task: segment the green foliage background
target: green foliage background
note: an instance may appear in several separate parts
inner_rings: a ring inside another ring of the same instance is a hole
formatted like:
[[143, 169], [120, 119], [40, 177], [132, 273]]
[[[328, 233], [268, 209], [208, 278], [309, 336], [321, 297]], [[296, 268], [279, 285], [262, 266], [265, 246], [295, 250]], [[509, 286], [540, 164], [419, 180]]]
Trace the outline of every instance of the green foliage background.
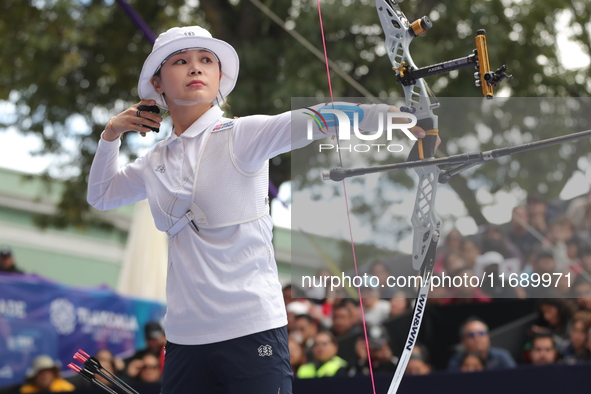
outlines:
[[[137, 101], [137, 81], [142, 64], [152, 46], [114, 0], [3, 0], [0, 5], [0, 99], [12, 102], [17, 110], [0, 123], [0, 142], [7, 127], [14, 126], [23, 134], [35, 134], [44, 141], [43, 153], [61, 154], [67, 140], [75, 140], [80, 151], [61, 162], [59, 174], [66, 184], [57, 215], [40, 219], [40, 224], [46, 226], [84, 225], [90, 218], [90, 210], [85, 201], [86, 179], [99, 136], [109, 118]], [[406, 0], [400, 5], [410, 20], [428, 14], [434, 22], [433, 29], [412, 44], [413, 58], [419, 67], [471, 54], [475, 30], [486, 28], [492, 66], [507, 64], [515, 79], [504, 86], [513, 97], [589, 97], [591, 90], [591, 68], [568, 70], [561, 64], [569, 62], [568, 54], [558, 54], [555, 27], [558, 16], [565, 14], [572, 32], [572, 38], [590, 55], [591, 3], [585, 0], [440, 0]], [[239, 82], [229, 100], [231, 115], [273, 114], [289, 110], [291, 97], [324, 97], [328, 95], [325, 66], [249, 0], [129, 0], [156, 35], [172, 26], [198, 24], [210, 29], [214, 36], [227, 41], [237, 49], [241, 62]], [[383, 36], [373, 1], [366, 0], [321, 1], [329, 57], [378, 98], [401, 96], [403, 90], [397, 85], [387, 57], [383, 53]], [[571, 149], [547, 151], [543, 160], [532, 160], [530, 156], [516, 159], [511, 171], [501, 171], [499, 165], [482, 166], [468, 177], [457, 177], [451, 185], [462, 199], [469, 213], [479, 225], [486, 222], [474, 192], [480, 186], [493, 191], [520, 186], [523, 190], [544, 192], [549, 199], [557, 196], [570, 176], [582, 163], [579, 158], [588, 155], [588, 142]], [[322, 48], [316, 0], [265, 0], [264, 4], [316, 47]], [[441, 97], [467, 97], [480, 95], [468, 70], [430, 79], [434, 93]], [[475, 131], [449, 130], [442, 126], [442, 153], [457, 153], [476, 137]], [[478, 141], [482, 150], [515, 143], [512, 127], [490, 117], [494, 137]], [[290, 179], [291, 156], [287, 154], [272, 161], [271, 179], [276, 186]], [[337, 76], [333, 76], [334, 96], [339, 97], [357, 97], [361, 94]], [[413, 178], [406, 173], [388, 174], [390, 181], [408, 188], [414, 187]], [[82, 116], [89, 129], [75, 134], [68, 125], [73, 116]], [[133, 138], [125, 138], [122, 150], [132, 160], [138, 151]], [[370, 218], [379, 215], [361, 202], [353, 208]], [[581, 130], [587, 120], [582, 118], [559, 133]], [[551, 136], [531, 130], [523, 130], [533, 140]], [[308, 157], [310, 167], [323, 166]], [[297, 180], [301, 184], [317, 182], [311, 179]], [[557, 132], [546, 127], [544, 133]]]

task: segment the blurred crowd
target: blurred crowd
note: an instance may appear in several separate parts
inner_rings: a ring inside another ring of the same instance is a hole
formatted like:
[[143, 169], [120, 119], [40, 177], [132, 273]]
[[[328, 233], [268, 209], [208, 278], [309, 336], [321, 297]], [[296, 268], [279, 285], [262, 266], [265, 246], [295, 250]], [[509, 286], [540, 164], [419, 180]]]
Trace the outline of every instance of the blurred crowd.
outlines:
[[[286, 305], [289, 315], [289, 346], [294, 377], [307, 378], [341, 375], [352, 376], [369, 375], [368, 347], [374, 373], [394, 373], [398, 360], [391, 347], [392, 340], [386, 328], [387, 322], [411, 311], [407, 309], [400, 311], [398, 303], [412, 304], [411, 299], [393, 299], [389, 314], [384, 319], [382, 324], [367, 324], [367, 342], [362, 327], [359, 302], [351, 299], [343, 299], [333, 305], [330, 324], [326, 325], [326, 320], [318, 304], [311, 303], [305, 306], [309, 309], [304, 312], [303, 305], [308, 304], [301, 299], [293, 300]], [[536, 303], [537, 319], [527, 330], [526, 341], [522, 344], [521, 357], [516, 360], [508, 350], [491, 346], [490, 330], [486, 322], [475, 316], [468, 318], [459, 326], [458, 333], [460, 340], [455, 353], [450, 357], [444, 370], [452, 372], [469, 372], [516, 367], [520, 364], [537, 366], [556, 363], [573, 364], [591, 364], [591, 310], [578, 308], [568, 298], [539, 299]], [[404, 373], [414, 375], [430, 374], [434, 369], [430, 361], [430, 350], [420, 342], [415, 348]], [[371, 312], [377, 303], [385, 300], [366, 298], [363, 306]], [[288, 294], [292, 289], [286, 288]]]
[[[499, 286], [498, 278], [483, 286], [439, 286], [430, 293], [429, 304], [440, 305], [498, 302], [505, 298], [535, 298], [537, 320], [527, 328], [519, 359], [514, 358], [508, 350], [492, 346], [489, 326], [481, 317], [472, 316], [457, 326], [459, 342], [444, 369], [448, 371], [467, 372], [516, 367], [520, 364], [541, 365], [560, 363], [571, 365], [591, 363], [591, 193], [561, 206], [548, 205], [540, 195], [529, 195], [526, 204], [513, 208], [511, 221], [503, 226], [489, 225], [476, 235], [464, 236], [455, 228], [448, 233], [438, 250], [434, 271], [435, 276], [485, 276], [493, 278], [515, 274], [518, 280], [511, 285]], [[385, 287], [363, 287], [359, 289], [362, 298], [364, 319], [367, 324], [367, 334], [364, 334], [361, 306], [355, 289], [337, 289], [330, 293], [324, 288], [301, 288], [287, 284], [282, 290], [288, 317], [289, 347], [294, 376], [301, 379], [321, 377], [370, 375], [370, 361], [374, 373], [393, 373], [399, 360], [392, 350], [393, 339], [387, 328], [389, 322], [412, 313], [416, 289]], [[159, 323], [151, 321], [143, 328], [147, 346], [125, 360], [118, 359], [108, 349], [102, 349], [94, 355], [104, 367], [127, 383], [160, 383], [163, 365], [165, 334]], [[65, 379], [60, 376], [59, 365], [47, 355], [36, 357], [18, 393], [71, 391], [91, 384], [78, 377]], [[426, 375], [436, 370], [431, 361], [430, 348], [418, 342], [404, 373], [414, 375]], [[1, 248], [0, 253], [0, 272], [20, 274], [10, 248]], [[391, 273], [391, 264], [383, 260], [366, 267], [366, 272], [379, 278], [382, 284]], [[531, 279], [548, 275], [562, 274], [559, 280], [553, 280], [550, 286], [532, 286]], [[329, 271], [318, 271], [318, 276], [330, 276]], [[110, 386], [111, 382], [98, 377], [105, 385]]]
[[[441, 277], [474, 276], [492, 278], [477, 286], [441, 286], [434, 288], [430, 295], [429, 303], [439, 305], [500, 302], [504, 299], [536, 299], [537, 320], [527, 328], [519, 359], [515, 359], [508, 350], [491, 346], [490, 330], [485, 321], [477, 316], [470, 317], [457, 328], [460, 341], [456, 347], [457, 351], [448, 360], [445, 370], [466, 372], [515, 367], [519, 364], [542, 365], [555, 363], [591, 365], [591, 193], [562, 205], [550, 205], [538, 194], [529, 195], [525, 204], [514, 208], [511, 221], [503, 226], [488, 225], [475, 236], [464, 236], [456, 228], [449, 232], [438, 251], [433, 275]], [[289, 343], [295, 377], [305, 378], [341, 375], [369, 375], [368, 348], [374, 373], [393, 372], [398, 361], [391, 348], [392, 341], [385, 326], [394, 319], [412, 312], [416, 289], [384, 287], [360, 287], [367, 330], [367, 340], [363, 330], [360, 303], [347, 289], [337, 289], [331, 292], [316, 288], [302, 289], [287, 285], [283, 290], [289, 322]], [[434, 369], [430, 361], [430, 351], [425, 345], [417, 344], [406, 370], [406, 374], [421, 375], [431, 373]], [[393, 271], [389, 262], [376, 262], [365, 272], [379, 278], [379, 283], [384, 284]], [[328, 271], [319, 271], [316, 276], [331, 276]], [[499, 281], [503, 276], [505, 280], [504, 287]], [[552, 278], [545, 282], [541, 278]]]

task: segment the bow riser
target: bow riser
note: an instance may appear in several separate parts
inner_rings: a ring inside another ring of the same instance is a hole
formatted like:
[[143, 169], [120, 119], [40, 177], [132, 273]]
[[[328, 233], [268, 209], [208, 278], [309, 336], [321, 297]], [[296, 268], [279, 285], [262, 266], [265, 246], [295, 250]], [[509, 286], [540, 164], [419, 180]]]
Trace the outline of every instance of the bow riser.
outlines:
[[[408, 160], [419, 176], [418, 189], [411, 221], [414, 229], [413, 240], [412, 267], [421, 272], [422, 280], [412, 318], [411, 327], [389, 389], [387, 394], [395, 394], [400, 384], [417, 339], [427, 300], [438, 240], [440, 236], [440, 223], [434, 210], [437, 186], [441, 176], [446, 174], [432, 161], [438, 161], [433, 157], [438, 140], [438, 117], [432, 111], [440, 105], [423, 78], [429, 76], [462, 68], [475, 66], [479, 71], [475, 75], [477, 85], [484, 84], [483, 93], [487, 98], [492, 97], [492, 86], [504, 78], [511, 77], [504, 73], [504, 66], [494, 72], [490, 71], [487, 48], [483, 30], [479, 30], [474, 53], [469, 56], [418, 69], [410, 55], [410, 44], [414, 38], [431, 28], [431, 21], [425, 16], [411, 24], [395, 0], [376, 0], [376, 7], [385, 37], [385, 49], [396, 75], [396, 82], [403, 86], [406, 106], [400, 107], [401, 111], [413, 114], [417, 120], [417, 126], [421, 127], [426, 133], [425, 137], [417, 141], [410, 152]], [[342, 166], [338, 169], [333, 169], [324, 179], [342, 180], [347, 177], [372, 172], [372, 168], [368, 169], [344, 170]], [[372, 374], [372, 382], [375, 394], [375, 387]], [[479, 153], [478, 158], [482, 159], [483, 155]], [[355, 255], [353, 251], [354, 262], [356, 267]], [[318, 7], [320, 15], [320, 1]]]
[[[438, 101], [431, 102], [429, 85], [421, 78], [415, 79], [408, 73], [417, 68], [410, 54], [409, 47], [414, 37], [423, 33], [431, 27], [431, 22], [426, 16], [412, 23], [409, 22], [395, 0], [376, 0], [376, 6], [385, 37], [386, 52], [397, 75], [397, 82], [402, 84], [407, 105], [400, 110], [414, 114], [417, 119], [417, 126], [421, 127], [427, 134], [423, 139], [416, 141], [407, 159], [411, 161], [433, 158], [438, 137], [438, 117], [432, 111], [439, 106]], [[412, 265], [414, 269], [422, 271], [423, 282], [419, 292], [412, 319], [412, 324], [404, 348], [389, 389], [388, 394], [396, 393], [415, 345], [420, 327], [429, 290], [428, 285], [430, 281], [439, 233], [440, 223], [436, 216], [434, 207], [440, 169], [435, 166], [416, 168], [419, 179], [417, 196], [411, 221], [414, 229], [413, 240]]]
[[437, 166], [428, 166], [415, 169], [419, 177], [418, 186], [418, 190], [415, 201], [414, 209], [411, 221], [414, 230], [413, 239], [412, 266], [417, 271], [421, 269], [426, 258], [430, 246], [432, 245], [433, 239], [440, 227], [440, 222], [436, 216], [434, 207], [440, 170]]

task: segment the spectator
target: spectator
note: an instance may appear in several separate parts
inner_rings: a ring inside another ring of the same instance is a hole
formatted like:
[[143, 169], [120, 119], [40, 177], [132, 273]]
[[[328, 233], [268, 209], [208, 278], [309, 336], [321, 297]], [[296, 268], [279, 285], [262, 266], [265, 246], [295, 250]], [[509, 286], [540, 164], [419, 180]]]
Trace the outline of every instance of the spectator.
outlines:
[[0, 249], [0, 273], [8, 273], [21, 274], [24, 272], [17, 268], [15, 262], [12, 252], [9, 248]]
[[[322, 300], [326, 299], [327, 295], [327, 288], [321, 284], [327, 283], [326, 281], [330, 282], [331, 272], [325, 269], [319, 269], [316, 273], [311, 282], [310, 287], [304, 288], [305, 297], [311, 300], [316, 303], [321, 303]], [[320, 284], [317, 286], [314, 284]]]
[[573, 276], [571, 273], [569, 276], [569, 272], [561, 272], [562, 275], [557, 278], [553, 277], [555, 280], [554, 284], [555, 288], [555, 292], [557, 293], [559, 297], [565, 298], [569, 296], [571, 292], [571, 287]]
[[551, 250], [544, 248], [540, 248], [535, 252], [535, 256], [532, 268], [534, 273], [536, 273], [540, 275], [547, 274], [551, 275], [556, 272], [556, 263], [553, 252]]
[[581, 266], [581, 271], [579, 274], [583, 275], [588, 274], [588, 277], [591, 276], [591, 244], [585, 241], [581, 246], [579, 252], [582, 268]]
[[343, 298], [338, 302], [343, 305], [350, 311], [352, 320], [354, 326], [360, 325], [362, 324], [360, 304], [358, 300], [350, 298]]
[[[102, 349], [96, 352], [95, 357], [105, 369], [117, 376], [120, 371], [120, 366], [117, 365], [121, 360], [116, 359], [111, 351], [107, 349]], [[99, 375], [96, 375], [96, 379], [109, 387], [111, 384], [110, 382]]]
[[145, 325], [144, 331], [147, 345], [146, 349], [142, 351], [137, 352], [136, 355], [143, 358], [143, 355], [147, 354], [151, 354], [157, 357], [160, 357], [163, 348], [166, 344], [166, 339], [164, 331], [161, 325], [157, 322], [150, 322]]
[[566, 242], [574, 236], [574, 228], [572, 222], [564, 216], [558, 216], [553, 220], [548, 229], [547, 236], [547, 242], [544, 243], [544, 246], [551, 249], [556, 263], [556, 272], [563, 272], [569, 270], [570, 260], [568, 254]]
[[312, 348], [314, 341], [314, 336], [318, 333], [319, 327], [317, 321], [308, 314], [300, 314], [295, 317], [294, 324], [293, 334], [292, 338], [302, 345], [305, 352], [306, 358], [311, 358], [312, 353]]
[[436, 283], [440, 285], [432, 287], [430, 291], [428, 300], [427, 301], [429, 305], [440, 305], [443, 300], [447, 299], [450, 289], [445, 286], [444, 285], [443, 277], [443, 273], [439, 274], [434, 274], [431, 283]]
[[290, 284], [288, 284], [282, 287], [282, 293], [284, 301], [285, 306], [286, 306], [294, 300], [292, 297], [292, 285]]
[[481, 254], [481, 248], [477, 242], [471, 239], [467, 238], [462, 242], [461, 253], [463, 258], [466, 266], [473, 268], [475, 267], [478, 256]]
[[352, 289], [341, 286], [335, 286], [331, 288], [327, 288], [327, 299], [332, 300], [334, 305], [335, 304], [342, 299], [350, 298], [353, 293], [353, 291], [350, 293], [347, 291]]
[[525, 262], [525, 256], [529, 255], [534, 249], [541, 242], [539, 238], [543, 239], [543, 235], [538, 233], [538, 238], [531, 232], [535, 230], [529, 226], [529, 218], [527, 209], [523, 206], [516, 206], [513, 210], [510, 225], [511, 223], [511, 229], [508, 234], [509, 239], [520, 251], [522, 255], [522, 266], [519, 268], [523, 269]]
[[[393, 373], [396, 369], [398, 358], [393, 356], [389, 343], [390, 338], [386, 330], [383, 326], [373, 326], [368, 328], [368, 340], [372, 365], [373, 373]], [[360, 335], [357, 339], [355, 344], [355, 348], [358, 359], [357, 363], [349, 368], [347, 374], [349, 376], [366, 376], [370, 375], [370, 371], [366, 345], [364, 335]]]
[[464, 354], [460, 366], [460, 372], [473, 372], [484, 371], [486, 362], [479, 353], [475, 352], [469, 352]]
[[519, 263], [523, 257], [521, 252], [504, 234], [498, 226], [494, 225], [488, 225], [483, 235], [482, 242], [482, 248], [481, 252], [484, 253], [492, 251], [500, 253], [504, 259], [516, 259]]
[[332, 307], [334, 303], [334, 292], [330, 291], [331, 287], [327, 287], [322, 285], [330, 283], [331, 273], [325, 269], [319, 269], [311, 282], [310, 287], [306, 288], [304, 293], [308, 303], [309, 309], [307, 313], [319, 323], [319, 325], [326, 327], [330, 326], [332, 311]]
[[580, 257], [580, 251], [582, 244], [581, 240], [578, 236], [574, 236], [566, 241], [567, 254], [569, 261], [569, 268], [573, 275], [578, 275], [583, 269], [582, 263]]
[[[444, 259], [451, 253], [460, 253], [463, 239], [464, 239], [462, 235], [458, 230], [454, 228], [448, 234], [445, 238], [445, 242], [443, 246], [437, 249], [438, 251], [434, 267], [434, 272], [439, 273], [444, 272], [444, 264]], [[446, 273], [451, 271], [445, 271]]]
[[537, 231], [542, 234], [546, 234], [548, 228], [547, 221], [548, 209], [548, 205], [540, 194], [536, 193], [530, 193], [527, 197], [527, 207], [529, 219], [529, 224]]
[[555, 297], [553, 298], [540, 299], [537, 304], [537, 309], [539, 317], [538, 323], [532, 326], [531, 330], [533, 334], [541, 334], [549, 332], [553, 337], [555, 345], [559, 352], [563, 352], [568, 344], [569, 330], [569, 322], [574, 312], [574, 307], [568, 300]]
[[570, 203], [565, 214], [573, 223], [577, 232], [582, 232], [588, 228], [590, 223], [586, 223], [586, 211], [591, 202], [591, 191], [587, 193], [587, 194], [574, 199]]
[[405, 375], [426, 375], [431, 373], [432, 368], [427, 359], [421, 354], [417, 353], [413, 353], [410, 358], [405, 371]]
[[160, 381], [162, 372], [160, 363], [157, 357], [148, 353], [141, 358], [132, 360], [129, 364], [126, 371], [128, 380], [132, 383], [135, 382], [142, 382], [151, 383]]
[[452, 274], [453, 278], [452, 283], [460, 283], [459, 287], [455, 285], [448, 291], [448, 296], [440, 301], [441, 306], [442, 305], [478, 302], [490, 302], [492, 299], [477, 286], [473, 286], [470, 280], [474, 275], [473, 269], [470, 267], [463, 267]]
[[[550, 275], [551, 279], [555, 277], [553, 275], [556, 271], [556, 262], [554, 258], [553, 252], [547, 249], [540, 249], [536, 251], [532, 266], [532, 273], [535, 274], [541, 278]], [[531, 286], [526, 289], [527, 295], [530, 298], [551, 297], [552, 290], [549, 287], [539, 286]], [[554, 295], [558, 296], [560, 295], [556, 294]]]
[[401, 289], [397, 289], [394, 293], [392, 298], [389, 300], [390, 304], [390, 312], [389, 316], [390, 318], [398, 316], [403, 314], [409, 311], [411, 307], [409, 297], [405, 291]]
[[591, 327], [591, 312], [585, 311], [578, 311], [573, 315], [569, 335], [570, 342], [563, 353], [563, 361], [567, 364], [583, 364], [589, 362], [589, 351], [587, 348], [587, 333]]
[[307, 359], [303, 347], [300, 343], [295, 340], [290, 338], [288, 344], [290, 355], [290, 362], [294, 376], [296, 376], [298, 370], [300, 366], [305, 364]]
[[20, 393], [57, 392], [69, 392], [75, 390], [75, 386], [69, 382], [60, 377], [59, 364], [47, 355], [40, 355], [35, 358], [30, 369], [27, 374], [27, 381], [20, 389]]
[[459, 252], [461, 248], [462, 241], [464, 238], [463, 236], [458, 229], [454, 228], [448, 233], [448, 234], [445, 239], [445, 247], [446, 247], [448, 251], [452, 251]]
[[577, 305], [580, 310], [591, 311], [591, 283], [588, 278], [584, 275], [579, 275], [574, 279], [572, 290], [572, 294], [576, 301]]
[[412, 350], [412, 355], [416, 354], [422, 356], [422, 357], [428, 364], [430, 361], [430, 355], [428, 350], [426, 346], [419, 342], [417, 342]]
[[137, 377], [139, 381], [147, 383], [155, 383], [160, 382], [162, 373], [159, 360], [157, 357], [149, 353], [148, 353], [143, 356], [141, 360], [143, 364]]
[[343, 372], [347, 365], [346, 361], [337, 356], [338, 350], [337, 340], [333, 334], [327, 331], [321, 331], [314, 337], [313, 354], [313, 361], [299, 367], [296, 377], [300, 378], [306, 378], [329, 377], [334, 376]]
[[460, 330], [461, 342], [463, 347], [463, 351], [456, 352], [451, 358], [448, 365], [448, 371], [460, 371], [460, 365], [465, 353], [475, 352], [485, 361], [485, 369], [489, 370], [507, 368], [514, 368], [516, 364], [511, 355], [506, 350], [490, 346], [489, 330], [487, 325], [481, 320], [477, 318], [469, 318], [462, 326]]
[[368, 325], [376, 326], [382, 324], [388, 319], [390, 312], [390, 303], [387, 301], [379, 298], [380, 294], [378, 288], [368, 287], [362, 287], [360, 290], [363, 303], [365, 320]]
[[387, 285], [388, 279], [391, 273], [388, 267], [385, 263], [380, 262], [376, 262], [371, 266], [370, 271], [370, 275], [377, 277], [379, 281], [379, 285], [383, 285], [383, 287], [379, 287], [378, 290], [379, 296], [380, 298], [389, 300], [393, 295], [396, 289]]
[[464, 259], [460, 253], [455, 251], [448, 252], [443, 258], [442, 265], [440, 273], [444, 273], [448, 275], [467, 265]]
[[332, 328], [332, 332], [337, 338], [341, 338], [348, 334], [353, 333], [359, 333], [359, 326], [354, 323], [352, 313], [345, 303], [340, 303], [335, 305], [333, 309]]
[[305, 296], [304, 291], [299, 288], [294, 286], [291, 284], [286, 284], [282, 289], [282, 291], [285, 307], [294, 301], [298, 301], [305, 300]]
[[288, 333], [292, 332], [295, 327], [295, 320], [296, 316], [304, 314], [308, 314], [310, 311], [310, 307], [309, 303], [302, 301], [292, 301], [286, 306], [287, 318], [288, 323], [287, 324]]
[[166, 345], [166, 339], [164, 331], [161, 325], [155, 321], [147, 323], [144, 327], [144, 332], [146, 343], [146, 348], [136, 351], [133, 356], [130, 357], [125, 360], [127, 373], [130, 377], [133, 377], [132, 373], [136, 373], [135, 368], [130, 371], [130, 365], [132, 361], [142, 359], [146, 354], [150, 354], [154, 356], [159, 360], [162, 355], [164, 346]]
[[505, 259], [501, 253], [496, 251], [489, 251], [484, 253], [477, 257], [475, 266], [474, 267], [474, 273], [480, 277], [485, 271], [492, 266], [497, 266], [496, 272], [504, 271], [505, 264]]
[[530, 355], [531, 364], [538, 366], [551, 364], [556, 362], [558, 358], [558, 354], [553, 338], [551, 334], [537, 334], [533, 339]]
[[475, 276], [486, 278], [480, 286], [485, 294], [490, 297], [499, 298], [526, 298], [526, 291], [522, 288], [515, 286], [509, 286], [501, 280], [501, 275], [507, 279], [509, 275], [519, 273], [520, 267], [519, 261], [514, 259], [506, 259], [498, 252], [490, 251], [483, 254], [477, 258], [477, 264], [475, 268]]
[[581, 237], [587, 242], [591, 242], [591, 203], [588, 203], [585, 207], [585, 208], [584, 212], [582, 216], [583, 220], [583, 227], [584, 227], [580, 232]]

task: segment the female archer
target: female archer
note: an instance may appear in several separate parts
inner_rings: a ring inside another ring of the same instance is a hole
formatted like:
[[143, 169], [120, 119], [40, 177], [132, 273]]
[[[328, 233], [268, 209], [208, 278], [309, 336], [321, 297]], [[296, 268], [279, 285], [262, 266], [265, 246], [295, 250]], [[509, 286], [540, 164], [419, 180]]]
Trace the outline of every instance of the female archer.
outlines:
[[[291, 394], [292, 372], [289, 361], [286, 314], [272, 244], [272, 225], [268, 204], [268, 159], [310, 143], [306, 134], [307, 112], [318, 110], [321, 106], [269, 116], [258, 115], [232, 119], [225, 118], [219, 105], [235, 87], [239, 69], [239, 60], [233, 46], [214, 38], [202, 27], [171, 28], [159, 36], [141, 71], [138, 90], [141, 101], [111, 119], [102, 134], [89, 176], [88, 203], [102, 211], [148, 199], [157, 228], [169, 235], [169, 249], [167, 287], [167, 310], [164, 322], [167, 340], [162, 389], [163, 394], [202, 392], [216, 393]], [[117, 165], [121, 135], [128, 131], [147, 132], [159, 127], [162, 118], [155, 113], [138, 109], [140, 105], [156, 105], [169, 110], [174, 129], [169, 137], [155, 145], [148, 153], [122, 168]], [[381, 105], [360, 105], [365, 116], [358, 126], [369, 129], [378, 125], [378, 117], [390, 107]], [[313, 139], [325, 137], [326, 129], [316, 128]], [[420, 138], [425, 135], [422, 129], [414, 127], [413, 132]]]

